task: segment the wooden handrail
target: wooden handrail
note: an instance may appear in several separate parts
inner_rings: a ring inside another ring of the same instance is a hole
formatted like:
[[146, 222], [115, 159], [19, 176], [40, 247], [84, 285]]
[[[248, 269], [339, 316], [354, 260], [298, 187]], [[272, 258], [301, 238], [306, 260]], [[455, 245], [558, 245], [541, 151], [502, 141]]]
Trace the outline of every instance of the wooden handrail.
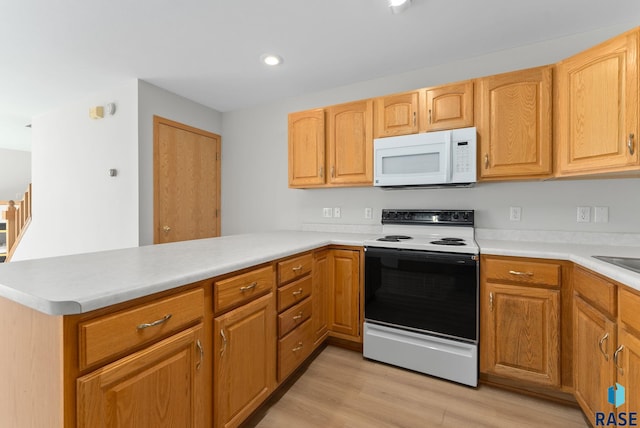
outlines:
[[31, 211], [32, 202], [32, 186], [30, 183], [22, 199], [17, 205], [13, 200], [8, 201], [8, 206], [7, 210], [3, 212], [3, 217], [6, 221], [7, 237], [6, 235], [7, 253], [5, 262], [10, 261], [31, 220], [32, 210]]

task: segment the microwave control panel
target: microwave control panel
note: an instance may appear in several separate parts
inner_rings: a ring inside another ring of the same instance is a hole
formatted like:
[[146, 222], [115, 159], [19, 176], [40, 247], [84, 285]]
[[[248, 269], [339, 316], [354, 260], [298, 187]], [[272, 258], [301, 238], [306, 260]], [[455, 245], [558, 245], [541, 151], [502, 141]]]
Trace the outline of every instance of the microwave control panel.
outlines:
[[[452, 175], [451, 180], [453, 183], [476, 182], [476, 141], [475, 128], [468, 128], [460, 130], [454, 130], [452, 138]], [[468, 134], [470, 135], [455, 135], [459, 133]]]

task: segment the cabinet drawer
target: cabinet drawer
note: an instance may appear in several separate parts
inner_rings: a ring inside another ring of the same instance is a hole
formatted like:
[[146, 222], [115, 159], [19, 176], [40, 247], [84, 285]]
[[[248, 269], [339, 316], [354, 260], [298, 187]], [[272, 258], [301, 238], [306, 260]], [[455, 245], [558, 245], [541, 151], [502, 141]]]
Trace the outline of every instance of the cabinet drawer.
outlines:
[[621, 287], [618, 292], [619, 296], [619, 302], [620, 320], [625, 324], [640, 333], [640, 295], [631, 292]]
[[258, 269], [223, 280], [214, 282], [214, 309], [216, 313], [243, 304], [272, 290], [274, 282], [273, 268], [270, 266]]
[[588, 301], [594, 306], [607, 313], [613, 319], [616, 315], [617, 308], [616, 303], [616, 286], [600, 277], [584, 269], [577, 267], [573, 273], [573, 281], [574, 291], [581, 295], [584, 299]]
[[174, 332], [203, 317], [204, 313], [204, 289], [197, 289], [123, 311], [80, 323], [79, 328], [79, 356], [81, 369], [88, 367], [107, 358], [120, 354], [129, 349], [166, 335], [170, 332]]
[[540, 286], [559, 287], [561, 282], [561, 265], [547, 262], [495, 259], [487, 257], [481, 267], [485, 272], [486, 278], [490, 280], [505, 281], [512, 283], [520, 283]]
[[290, 334], [279, 340], [278, 345], [278, 381], [282, 381], [300, 365], [311, 353], [314, 345], [312, 324], [310, 319], [303, 323], [300, 327], [293, 330]]
[[312, 291], [312, 280], [311, 276], [303, 278], [288, 285], [278, 288], [277, 293], [277, 310], [280, 312], [310, 296]]
[[278, 326], [279, 338], [281, 338], [287, 334], [296, 327], [300, 325], [310, 317], [312, 313], [312, 302], [311, 298], [308, 298], [292, 307], [278, 316]]
[[303, 276], [310, 272], [312, 268], [312, 254], [307, 254], [305, 255], [282, 261], [277, 263], [278, 281], [278, 285], [282, 285], [295, 279]]

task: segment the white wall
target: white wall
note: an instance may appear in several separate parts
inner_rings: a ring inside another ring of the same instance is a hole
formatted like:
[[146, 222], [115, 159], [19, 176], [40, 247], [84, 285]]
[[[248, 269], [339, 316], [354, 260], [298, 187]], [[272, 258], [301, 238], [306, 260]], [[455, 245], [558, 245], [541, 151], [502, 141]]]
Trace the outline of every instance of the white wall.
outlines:
[[0, 200], [21, 200], [28, 185], [31, 181], [31, 152], [27, 151], [6, 149], [0, 148]]
[[[158, 116], [221, 135], [222, 131], [222, 113], [172, 93], [143, 81], [139, 81], [138, 90], [139, 159], [140, 210], [139, 229], [139, 245], [148, 245], [153, 243], [153, 115]], [[223, 136], [221, 144], [224, 148], [225, 141]]]
[[[304, 223], [361, 224], [379, 224], [381, 208], [472, 208], [478, 210], [477, 221], [479, 227], [507, 229], [631, 232], [640, 233], [640, 223], [637, 219], [640, 203], [638, 196], [640, 179], [588, 180], [514, 183], [482, 183], [471, 189], [454, 189], [387, 191], [371, 188], [297, 190], [287, 188], [287, 113], [460, 80], [552, 63], [634, 27], [636, 22], [478, 57], [471, 58], [442, 66], [415, 71], [289, 99], [267, 105], [226, 113], [223, 118], [224, 140], [222, 151], [222, 234], [285, 228], [299, 228]], [[610, 207], [610, 223], [575, 223], [577, 205]], [[321, 215], [322, 207], [342, 207], [342, 219], [324, 219]], [[522, 206], [522, 222], [512, 222], [508, 220], [509, 206]], [[364, 207], [374, 207], [374, 220], [364, 220]]]
[[[138, 246], [138, 150], [137, 81], [133, 79], [122, 86], [94, 93], [45, 114], [33, 118], [32, 125], [33, 216], [31, 225], [12, 260], [17, 260]], [[113, 101], [117, 107], [116, 115], [99, 120], [92, 120], [88, 115], [90, 106], [104, 105]], [[117, 177], [110, 177], [108, 172], [112, 167], [118, 170]]]

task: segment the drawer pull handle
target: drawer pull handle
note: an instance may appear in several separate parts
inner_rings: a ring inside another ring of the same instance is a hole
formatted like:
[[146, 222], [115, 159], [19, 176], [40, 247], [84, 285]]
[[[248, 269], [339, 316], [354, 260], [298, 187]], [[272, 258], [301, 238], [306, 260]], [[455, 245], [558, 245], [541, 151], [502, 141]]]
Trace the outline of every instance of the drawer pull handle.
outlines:
[[242, 292], [248, 291], [253, 289], [257, 287], [258, 283], [256, 282], [254, 282], [249, 285], [241, 287], [240, 290]]
[[511, 270], [508, 272], [513, 275], [520, 276], [526, 276], [530, 277], [534, 275], [534, 273], [532, 272], [523, 272]]
[[292, 318], [297, 321], [298, 320], [302, 318], [303, 317], [303, 313], [301, 310], [298, 314], [298, 315], [293, 316]]
[[624, 345], [620, 345], [614, 353], [614, 363], [621, 375], [624, 375], [624, 371], [622, 367], [618, 364], [618, 359], [619, 355], [624, 349]]
[[494, 302], [494, 293], [492, 292], [490, 292], [489, 297], [489, 308], [491, 312], [493, 312]]
[[303, 265], [297, 265], [299, 266], [292, 267], [292, 270], [297, 273], [298, 272], [303, 268]]
[[196, 342], [196, 347], [199, 352], [200, 357], [198, 362], [196, 365], [196, 370], [200, 370], [200, 368], [201, 368], [204, 356], [204, 350], [202, 346], [201, 341], [198, 339]]
[[137, 330], [141, 330], [159, 325], [164, 323], [169, 320], [172, 316], [172, 314], [167, 314], [162, 318], [157, 320], [150, 323], [144, 323], [140, 324], [137, 326]]
[[292, 352], [296, 352], [302, 350], [303, 348], [303, 343], [301, 340], [296, 347], [292, 349]]
[[293, 291], [292, 293], [294, 296], [298, 296], [302, 294], [303, 293], [303, 289], [301, 288], [300, 287], [297, 291]]
[[600, 351], [604, 357], [605, 359], [605, 361], [609, 361], [609, 357], [605, 349], [603, 349], [603, 345], [606, 340], [608, 344], [608, 337], [609, 337], [608, 333], [605, 333], [603, 337], [599, 340], [599, 347]]
[[627, 147], [630, 155], [633, 155], [634, 153], [634, 134], [632, 133], [630, 133], [627, 142]]
[[221, 344], [223, 345], [220, 351], [220, 356], [222, 357], [226, 351], [227, 341], [226, 335], [224, 333], [223, 329], [220, 330], [220, 335], [222, 339], [223, 343]]

